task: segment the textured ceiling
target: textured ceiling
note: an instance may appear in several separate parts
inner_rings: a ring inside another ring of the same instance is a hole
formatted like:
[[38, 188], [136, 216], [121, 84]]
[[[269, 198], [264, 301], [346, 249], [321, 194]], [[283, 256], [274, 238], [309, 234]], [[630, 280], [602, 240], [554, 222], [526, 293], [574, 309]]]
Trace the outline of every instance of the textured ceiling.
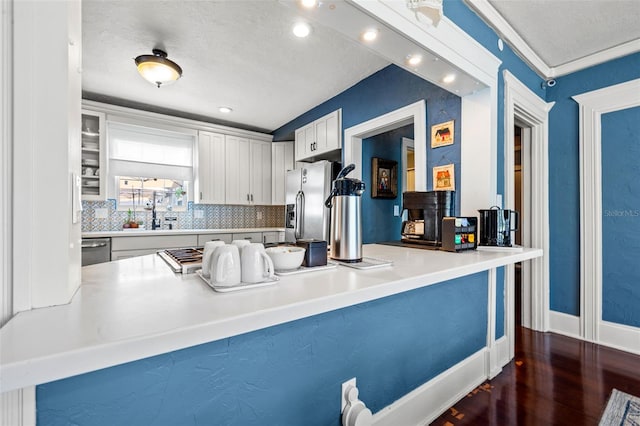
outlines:
[[[83, 91], [87, 97], [97, 100], [117, 100], [121, 103], [134, 106], [148, 105], [159, 111], [177, 111], [258, 130], [272, 131], [387, 65], [387, 61], [329, 29], [314, 24], [310, 38], [298, 39], [291, 32], [291, 27], [298, 18], [296, 8], [285, 6], [274, 0], [250, 1], [234, 0], [212, 1], [139, 1], [85, 0], [83, 4]], [[133, 58], [141, 54], [149, 54], [155, 46], [164, 49], [184, 70], [183, 78], [174, 84], [157, 88], [144, 80], [138, 75]], [[231, 115], [218, 112], [220, 105], [233, 108]]]
[[640, 0], [489, 0], [490, 4], [496, 9], [540, 58], [550, 67], [556, 67], [620, 45], [630, 41], [640, 39]]

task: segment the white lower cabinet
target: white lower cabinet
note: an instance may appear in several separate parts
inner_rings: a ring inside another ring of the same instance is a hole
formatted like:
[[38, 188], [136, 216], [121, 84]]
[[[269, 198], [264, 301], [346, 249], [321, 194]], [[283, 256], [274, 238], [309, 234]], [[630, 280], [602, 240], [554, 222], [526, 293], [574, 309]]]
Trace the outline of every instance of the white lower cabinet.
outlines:
[[111, 260], [114, 261], [119, 260], [156, 253], [160, 249], [141, 249], [139, 250], [124, 250], [112, 251], [111, 256]]
[[233, 240], [248, 240], [252, 242], [253, 243], [261, 243], [262, 241], [262, 232], [251, 232], [247, 233], [234, 233], [233, 236]]
[[199, 234], [197, 238], [197, 243], [198, 247], [203, 247], [206, 242], [213, 241], [222, 241], [226, 243], [231, 243], [233, 239], [233, 235], [230, 233], [223, 233], [219, 234]]
[[271, 231], [269, 232], [262, 232], [263, 240], [262, 242], [265, 244], [285, 242], [285, 232], [275, 231]]
[[111, 244], [111, 259], [115, 260], [155, 253], [158, 250], [169, 248], [173, 248], [196, 247], [198, 240], [196, 235], [151, 235], [153, 236], [117, 237], [112, 237]]

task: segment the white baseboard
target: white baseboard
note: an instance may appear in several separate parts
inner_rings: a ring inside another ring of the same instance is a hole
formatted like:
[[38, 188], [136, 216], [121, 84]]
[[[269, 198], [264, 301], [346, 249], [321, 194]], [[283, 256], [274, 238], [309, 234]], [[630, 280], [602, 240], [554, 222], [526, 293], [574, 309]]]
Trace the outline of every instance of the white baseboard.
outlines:
[[509, 354], [509, 343], [506, 336], [503, 336], [497, 340], [495, 344], [497, 348], [498, 364], [501, 368], [508, 364], [511, 360]]
[[485, 369], [485, 359], [486, 347], [479, 351], [429, 381], [378, 412], [373, 417], [373, 426], [380, 426], [414, 425], [418, 426], [429, 424], [472, 390], [486, 380], [487, 376]]
[[550, 331], [556, 333], [579, 339], [582, 339], [580, 331], [580, 317], [555, 311], [549, 311], [549, 319]]
[[640, 354], [640, 328], [604, 321], [600, 321], [599, 326], [599, 344], [611, 347], [636, 354]]

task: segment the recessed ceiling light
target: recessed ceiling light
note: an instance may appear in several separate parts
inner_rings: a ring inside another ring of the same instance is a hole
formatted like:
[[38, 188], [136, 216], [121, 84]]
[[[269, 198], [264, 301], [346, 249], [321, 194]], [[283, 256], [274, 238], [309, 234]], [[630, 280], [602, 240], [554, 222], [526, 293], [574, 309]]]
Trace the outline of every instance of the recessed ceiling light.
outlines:
[[299, 22], [294, 25], [293, 30], [294, 35], [300, 38], [302, 38], [306, 37], [310, 34], [311, 30], [311, 29], [310, 25], [305, 22]]
[[363, 32], [361, 36], [364, 41], [368, 42], [373, 41], [377, 38], [378, 34], [378, 30], [376, 29], [368, 29]]
[[416, 66], [421, 63], [422, 59], [422, 56], [417, 54], [415, 55], [411, 55], [407, 57], [407, 63], [412, 66]]
[[233, 111], [232, 108], [223, 106], [221, 107], [219, 107], [219, 112], [224, 113], [229, 113]]
[[317, 0], [300, 0], [300, 3], [303, 7], [308, 8], [313, 8], [317, 6]]
[[451, 83], [456, 80], [456, 75], [454, 74], [448, 74], [442, 79], [443, 83]]

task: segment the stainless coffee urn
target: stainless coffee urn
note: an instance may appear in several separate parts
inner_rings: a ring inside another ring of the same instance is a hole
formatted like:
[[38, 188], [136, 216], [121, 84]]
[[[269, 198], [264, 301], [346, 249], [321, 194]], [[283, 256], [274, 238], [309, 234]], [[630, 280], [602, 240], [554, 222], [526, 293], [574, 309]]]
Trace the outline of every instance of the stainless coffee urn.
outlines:
[[361, 196], [365, 189], [365, 184], [359, 179], [346, 178], [346, 175], [355, 169], [355, 164], [351, 164], [340, 171], [333, 183], [333, 190], [325, 202], [325, 206], [331, 209], [330, 242], [330, 258], [345, 262], [362, 262], [362, 234], [361, 211]]

